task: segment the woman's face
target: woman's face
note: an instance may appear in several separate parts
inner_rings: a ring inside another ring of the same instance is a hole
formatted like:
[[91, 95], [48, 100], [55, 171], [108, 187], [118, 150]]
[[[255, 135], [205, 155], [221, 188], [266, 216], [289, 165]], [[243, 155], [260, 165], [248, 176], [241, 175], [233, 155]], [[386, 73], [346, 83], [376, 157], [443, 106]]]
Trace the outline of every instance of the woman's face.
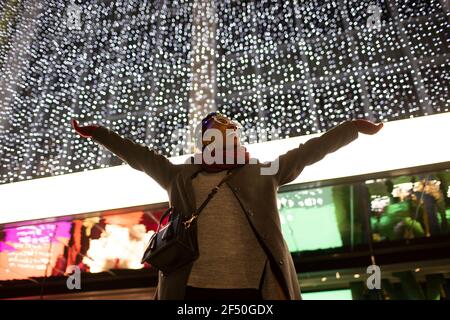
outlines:
[[[209, 129], [215, 129], [220, 131], [223, 141], [223, 146], [240, 146], [239, 128], [239, 124], [226, 117], [222, 115], [216, 115], [211, 118], [208, 122], [206, 131], [205, 132]], [[214, 136], [212, 141], [203, 140], [203, 146], [207, 145], [214, 141]]]

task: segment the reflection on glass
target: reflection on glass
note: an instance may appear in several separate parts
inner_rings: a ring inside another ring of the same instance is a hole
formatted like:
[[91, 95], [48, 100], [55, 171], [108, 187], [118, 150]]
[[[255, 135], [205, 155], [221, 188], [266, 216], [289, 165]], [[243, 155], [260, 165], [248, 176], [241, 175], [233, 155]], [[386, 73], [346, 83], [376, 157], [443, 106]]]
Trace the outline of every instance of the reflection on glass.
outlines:
[[407, 177], [400, 177], [388, 180], [372, 181], [367, 183], [371, 196], [371, 226], [373, 233], [373, 241], [380, 241], [410, 239], [443, 235], [448, 233], [448, 222], [450, 218], [450, 210], [448, 194], [448, 184], [450, 180], [450, 176], [448, 172], [438, 173], [439, 174]]
[[140, 269], [144, 267], [140, 262], [146, 245], [156, 229], [162, 211], [137, 211], [112, 214], [107, 212], [99, 213], [99, 216], [82, 219], [69, 219], [65, 221], [53, 223], [45, 223], [12, 227], [6, 226], [0, 233], [0, 280], [25, 279], [32, 277], [67, 275], [71, 266], [78, 266], [82, 272], [98, 273], [116, 269]]
[[448, 225], [450, 218], [450, 171], [444, 171], [431, 174], [414, 176], [408, 176], [364, 181], [359, 183], [285, 192], [279, 192], [278, 201], [282, 231], [291, 252], [297, 252], [323, 249], [348, 248], [352, 250], [359, 245], [367, 244], [370, 238], [375, 242], [397, 241], [427, 237], [432, 237], [449, 234]]

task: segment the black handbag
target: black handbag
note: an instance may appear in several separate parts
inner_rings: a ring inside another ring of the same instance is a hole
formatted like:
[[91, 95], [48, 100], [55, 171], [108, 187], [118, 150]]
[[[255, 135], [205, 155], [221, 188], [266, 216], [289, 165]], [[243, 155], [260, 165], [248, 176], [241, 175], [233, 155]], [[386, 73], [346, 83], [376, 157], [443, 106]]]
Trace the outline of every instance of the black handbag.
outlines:
[[[229, 169], [226, 175], [217, 186], [212, 189], [208, 196], [198, 209], [193, 213], [190, 218], [186, 220], [181, 212], [178, 211], [173, 207], [168, 208], [161, 216], [157, 230], [152, 236], [142, 258], [141, 263], [147, 262], [161, 271], [166, 275], [185, 265], [196, 260], [199, 256], [196, 232], [193, 227], [196, 219], [207, 204], [213, 197], [220, 187], [232, 173]], [[163, 227], [161, 227], [163, 220], [169, 215], [168, 223]]]

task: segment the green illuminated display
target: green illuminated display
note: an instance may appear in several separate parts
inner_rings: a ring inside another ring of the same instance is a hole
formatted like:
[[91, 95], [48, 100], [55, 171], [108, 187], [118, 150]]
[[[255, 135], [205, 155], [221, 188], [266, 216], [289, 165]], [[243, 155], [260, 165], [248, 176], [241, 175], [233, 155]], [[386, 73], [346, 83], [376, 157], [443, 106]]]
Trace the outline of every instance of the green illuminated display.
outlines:
[[342, 289], [344, 290], [339, 290], [323, 291], [306, 293], [302, 293], [302, 296], [303, 300], [352, 300], [352, 294], [350, 289]]
[[280, 205], [279, 209], [283, 235], [291, 252], [332, 248], [344, 246], [339, 230], [336, 215], [336, 209], [333, 201], [332, 190], [331, 186], [323, 188], [300, 191], [288, 192], [279, 194]]

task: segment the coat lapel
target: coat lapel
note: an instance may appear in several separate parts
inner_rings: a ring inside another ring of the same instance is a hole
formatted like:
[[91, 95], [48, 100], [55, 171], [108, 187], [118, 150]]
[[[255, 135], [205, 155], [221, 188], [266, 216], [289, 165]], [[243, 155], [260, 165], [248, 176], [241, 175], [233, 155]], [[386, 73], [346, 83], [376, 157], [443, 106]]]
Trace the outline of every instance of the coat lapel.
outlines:
[[192, 179], [193, 174], [197, 172], [201, 171], [201, 166], [197, 164], [189, 164], [185, 170], [181, 173], [183, 176], [182, 178], [183, 182], [183, 186], [186, 193], [187, 198], [190, 211], [185, 213], [186, 216], [189, 215], [189, 217], [196, 208], [195, 194], [193, 190]]

